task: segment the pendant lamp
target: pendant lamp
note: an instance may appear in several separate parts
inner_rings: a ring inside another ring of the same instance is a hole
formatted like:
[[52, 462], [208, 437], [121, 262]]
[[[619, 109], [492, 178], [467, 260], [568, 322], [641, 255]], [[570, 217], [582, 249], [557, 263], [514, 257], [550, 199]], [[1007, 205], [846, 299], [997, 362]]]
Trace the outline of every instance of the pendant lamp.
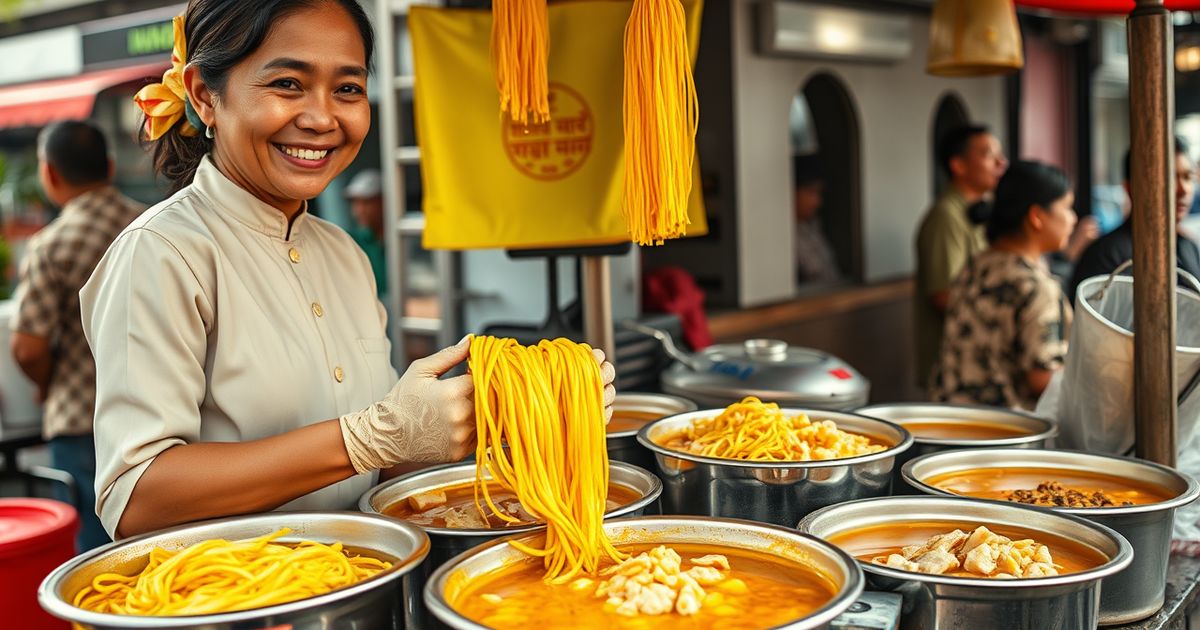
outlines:
[[[1016, 4], [1025, 7], [1051, 10], [1070, 13], [1093, 15], [1128, 15], [1134, 8], [1136, 4], [1135, 0], [1016, 0]], [[1164, 5], [1166, 9], [1174, 11], [1191, 10], [1200, 10], [1200, 0], [1164, 0]]]
[[1024, 66], [1020, 32], [1012, 0], [937, 0], [933, 12], [930, 28], [927, 72], [934, 75], [958, 77], [995, 75], [1012, 73]]

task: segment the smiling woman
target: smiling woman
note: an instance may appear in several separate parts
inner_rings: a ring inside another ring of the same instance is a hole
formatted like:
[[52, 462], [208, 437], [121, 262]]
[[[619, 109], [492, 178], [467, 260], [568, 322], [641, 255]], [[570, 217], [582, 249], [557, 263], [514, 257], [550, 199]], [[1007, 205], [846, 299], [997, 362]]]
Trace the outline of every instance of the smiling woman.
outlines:
[[159, 171], [178, 191], [140, 217], [114, 242], [81, 294], [83, 325], [98, 366], [96, 413], [98, 512], [108, 532], [123, 536], [196, 520], [274, 509], [349, 509], [361, 494], [396, 465], [458, 461], [475, 447], [471, 377], [438, 378], [466, 358], [470, 347], [465, 342], [413, 363], [399, 381], [391, 364], [384, 316], [367, 258], [341, 229], [306, 213], [306, 200], [317, 196], [356, 156], [371, 123], [365, 88], [373, 37], [366, 15], [355, 0], [193, 0], [176, 28], [175, 63], [162, 82], [139, 93]]

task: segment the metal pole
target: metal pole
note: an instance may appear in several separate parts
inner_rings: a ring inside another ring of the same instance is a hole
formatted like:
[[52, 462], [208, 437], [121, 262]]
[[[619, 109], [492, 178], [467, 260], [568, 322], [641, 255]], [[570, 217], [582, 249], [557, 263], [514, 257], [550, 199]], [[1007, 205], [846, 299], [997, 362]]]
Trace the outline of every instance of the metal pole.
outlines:
[[612, 308], [611, 277], [608, 259], [603, 256], [583, 256], [582, 260], [583, 264], [583, 284], [581, 292], [584, 320], [584, 337], [591, 346], [602, 349], [608, 360], [615, 364], [615, 341]]
[[1174, 467], [1176, 461], [1177, 422], [1175, 357], [1175, 237], [1174, 186], [1172, 36], [1169, 14], [1161, 0], [1139, 0], [1128, 21], [1130, 103], [1132, 158], [1131, 188], [1134, 249], [1134, 325], [1134, 374], [1136, 450], [1138, 457]]

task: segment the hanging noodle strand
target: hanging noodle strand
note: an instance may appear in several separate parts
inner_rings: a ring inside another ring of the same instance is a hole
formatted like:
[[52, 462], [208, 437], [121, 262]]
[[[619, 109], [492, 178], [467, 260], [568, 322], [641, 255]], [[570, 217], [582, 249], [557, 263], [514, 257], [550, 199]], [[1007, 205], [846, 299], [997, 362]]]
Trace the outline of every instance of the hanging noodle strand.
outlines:
[[546, 0], [492, 0], [493, 18], [490, 47], [495, 76], [500, 98], [501, 111], [509, 114], [513, 122], [524, 124], [547, 122], [550, 117], [548, 91], [548, 61], [549, 35]]
[[623, 211], [633, 240], [640, 245], [660, 245], [667, 239], [684, 236], [689, 222], [687, 215], [688, 200], [692, 186], [696, 133], [699, 114], [686, 29], [685, 12], [679, 0], [634, 0], [624, 36], [624, 96], [623, 107], [625, 172], [624, 177]]
[[619, 561], [625, 557], [613, 547], [602, 526], [610, 478], [606, 442], [602, 376], [589, 346], [564, 339], [544, 340], [535, 346], [523, 346], [513, 340], [477, 335], [471, 342], [469, 365], [475, 384], [475, 406], [478, 439], [475, 489], [477, 506], [508, 522], [517, 520], [497, 507], [491, 498], [485, 478], [490, 477], [516, 496], [526, 511], [547, 524], [544, 546], [537, 548], [517, 542], [509, 543], [529, 555], [543, 558], [546, 581], [561, 585], [584, 573], [595, 574], [604, 558]]

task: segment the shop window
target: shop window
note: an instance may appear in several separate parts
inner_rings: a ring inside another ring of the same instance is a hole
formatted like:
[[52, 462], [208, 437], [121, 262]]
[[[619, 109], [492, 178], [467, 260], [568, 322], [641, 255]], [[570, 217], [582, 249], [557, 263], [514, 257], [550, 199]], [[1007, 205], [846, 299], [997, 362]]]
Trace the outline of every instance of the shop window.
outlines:
[[817, 287], [861, 280], [863, 267], [862, 244], [860, 156], [860, 132], [857, 113], [850, 93], [842, 82], [831, 74], [821, 73], [811, 78], [793, 98], [790, 112], [789, 129], [791, 142], [792, 200], [795, 225], [795, 262], [798, 287], [802, 292]]
[[937, 107], [932, 126], [931, 145], [930, 155], [932, 156], [933, 188], [934, 198], [938, 197], [948, 182], [948, 177], [941, 167], [937, 162], [937, 146], [940, 139], [949, 131], [954, 128], [970, 124], [970, 117], [965, 105], [959, 96], [953, 93], [948, 93], [942, 96]]

